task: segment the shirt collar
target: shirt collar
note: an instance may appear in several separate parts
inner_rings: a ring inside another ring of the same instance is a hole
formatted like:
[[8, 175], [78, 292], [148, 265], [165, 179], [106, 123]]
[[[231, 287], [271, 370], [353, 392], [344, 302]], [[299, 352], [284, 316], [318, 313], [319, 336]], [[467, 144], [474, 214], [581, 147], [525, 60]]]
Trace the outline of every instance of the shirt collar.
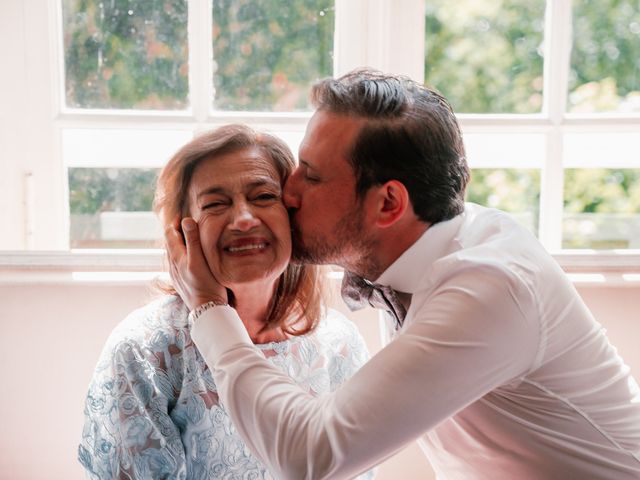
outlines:
[[431, 225], [414, 244], [402, 253], [400, 257], [387, 268], [378, 278], [375, 283], [388, 286], [395, 290], [411, 294], [415, 293], [421, 279], [434, 262], [459, 248], [458, 242], [456, 240], [457, 234], [464, 220], [465, 212], [451, 219]]

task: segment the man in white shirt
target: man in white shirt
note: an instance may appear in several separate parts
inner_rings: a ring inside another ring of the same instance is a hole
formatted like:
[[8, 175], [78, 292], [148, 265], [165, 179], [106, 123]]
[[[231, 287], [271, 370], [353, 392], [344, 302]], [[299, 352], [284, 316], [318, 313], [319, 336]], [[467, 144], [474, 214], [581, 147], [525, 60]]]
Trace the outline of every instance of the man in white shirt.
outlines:
[[[565, 275], [534, 237], [504, 213], [463, 202], [469, 174], [459, 127], [447, 101], [436, 93], [405, 78], [358, 70], [337, 80], [328, 79], [315, 86], [312, 94], [317, 110], [310, 121], [299, 154], [300, 165], [285, 185], [284, 202], [291, 209], [294, 255], [299, 261], [336, 264], [346, 268], [344, 292], [352, 304], [360, 301], [352, 285], [382, 287], [369, 298], [381, 300], [395, 317], [394, 339], [335, 393], [314, 399], [269, 364], [251, 342], [235, 310], [226, 305], [226, 292], [205, 268], [195, 222], [183, 219], [184, 246], [178, 224], [166, 233], [173, 275], [187, 304], [198, 310], [192, 336], [212, 370], [222, 401], [247, 444], [279, 479], [335, 479], [352, 477], [391, 456], [411, 440], [418, 439], [439, 477], [450, 479], [640, 479], [640, 389]], [[394, 299], [381, 296], [390, 287], [399, 293]]]

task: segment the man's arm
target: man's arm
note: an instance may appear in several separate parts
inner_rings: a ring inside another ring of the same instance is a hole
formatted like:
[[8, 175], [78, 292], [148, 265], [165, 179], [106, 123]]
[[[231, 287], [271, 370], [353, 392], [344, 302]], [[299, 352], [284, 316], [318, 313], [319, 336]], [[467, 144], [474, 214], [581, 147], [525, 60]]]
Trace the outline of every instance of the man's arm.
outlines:
[[428, 294], [413, 300], [421, 303], [405, 328], [385, 347], [334, 393], [314, 398], [269, 364], [251, 342], [236, 311], [229, 307], [215, 307], [203, 313], [193, 326], [192, 337], [212, 371], [221, 400], [247, 445], [279, 478], [296, 479], [350, 478], [389, 457], [403, 446], [496, 387], [525, 373], [534, 360], [538, 342], [538, 326], [527, 312], [533, 311], [533, 303], [527, 291], [513, 279], [490, 267], [473, 267], [451, 275]]

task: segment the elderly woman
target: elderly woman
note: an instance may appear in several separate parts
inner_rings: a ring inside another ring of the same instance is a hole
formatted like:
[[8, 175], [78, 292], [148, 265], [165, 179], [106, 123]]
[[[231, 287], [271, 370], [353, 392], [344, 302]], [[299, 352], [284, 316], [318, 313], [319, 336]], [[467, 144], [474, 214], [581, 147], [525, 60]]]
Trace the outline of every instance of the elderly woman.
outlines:
[[[252, 340], [272, 363], [315, 396], [335, 389], [367, 360], [366, 346], [353, 325], [337, 313], [322, 306], [321, 281], [317, 267], [290, 264], [291, 242], [288, 215], [281, 201], [282, 186], [295, 165], [287, 145], [272, 136], [257, 133], [246, 126], [226, 126], [199, 136], [179, 150], [160, 173], [154, 206], [166, 228], [175, 218], [190, 216], [197, 220], [208, 267], [227, 292], [227, 300], [239, 313]], [[91, 478], [163, 479], [271, 478], [270, 474], [247, 449], [219, 401], [211, 373], [189, 337], [193, 316], [178, 296], [171, 293], [130, 314], [112, 333], [97, 364], [86, 401], [85, 422], [78, 458]]]

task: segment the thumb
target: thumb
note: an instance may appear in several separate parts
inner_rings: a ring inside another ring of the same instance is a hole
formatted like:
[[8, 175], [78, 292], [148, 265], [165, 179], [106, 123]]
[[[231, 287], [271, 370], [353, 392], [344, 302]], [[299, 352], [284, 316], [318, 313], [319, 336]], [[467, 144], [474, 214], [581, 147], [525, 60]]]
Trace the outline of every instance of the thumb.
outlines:
[[182, 229], [185, 239], [185, 244], [188, 246], [198, 246], [199, 242], [200, 242], [198, 228], [197, 224], [193, 218], [189, 217], [184, 217], [181, 222]]

